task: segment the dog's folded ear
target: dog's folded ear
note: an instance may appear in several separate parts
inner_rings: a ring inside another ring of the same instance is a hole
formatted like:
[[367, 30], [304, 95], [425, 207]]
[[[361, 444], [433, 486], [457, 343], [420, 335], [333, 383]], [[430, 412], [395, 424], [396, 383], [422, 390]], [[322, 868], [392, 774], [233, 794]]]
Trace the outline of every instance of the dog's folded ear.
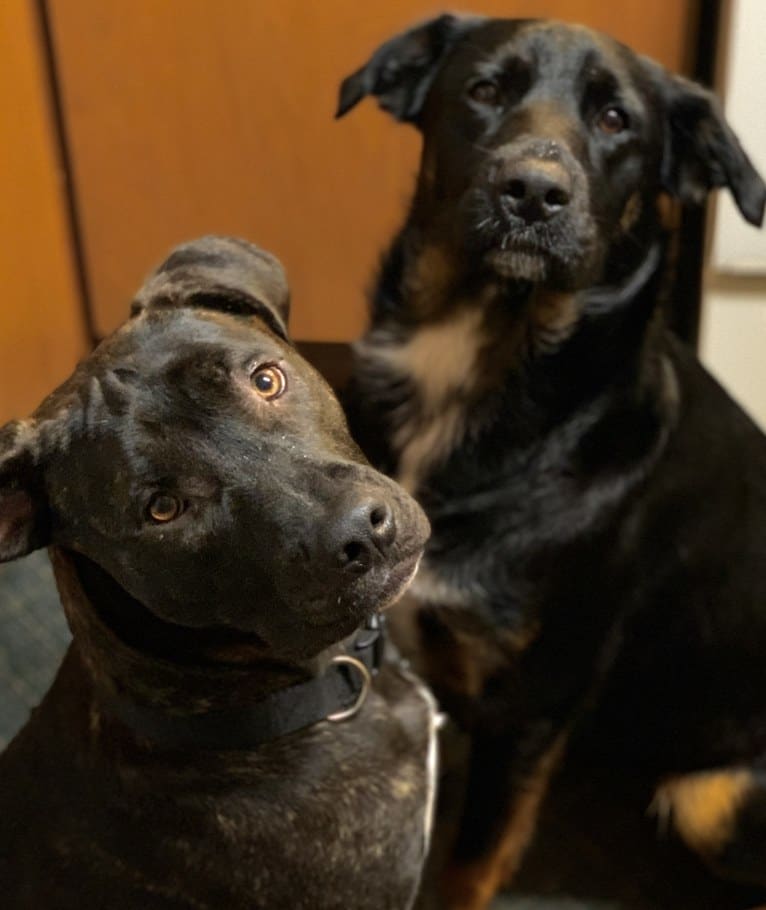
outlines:
[[41, 481], [36, 468], [37, 438], [34, 421], [14, 421], [0, 429], [0, 562], [5, 562], [22, 556], [49, 543], [50, 535], [50, 522]]
[[146, 309], [185, 307], [209, 309], [245, 316], [257, 316], [266, 322], [272, 330], [286, 340], [290, 300], [290, 293], [284, 268], [274, 255], [246, 241], [231, 237], [208, 236], [178, 246], [147, 280], [134, 299], [131, 312], [135, 315]]
[[704, 88], [682, 77], [671, 75], [653, 63], [652, 68], [658, 80], [666, 114], [667, 125], [662, 170], [663, 183], [666, 190], [686, 202], [701, 204], [712, 187], [728, 187], [743, 217], [753, 225], [762, 225], [766, 200], [766, 186], [725, 119], [715, 96]]
[[475, 17], [459, 17], [449, 14], [444, 14], [397, 36], [382, 45], [365, 65], [345, 79], [341, 86], [336, 118], [342, 117], [367, 95], [375, 95], [381, 107], [398, 120], [417, 124], [428, 92], [447, 53], [459, 38], [482, 20]]

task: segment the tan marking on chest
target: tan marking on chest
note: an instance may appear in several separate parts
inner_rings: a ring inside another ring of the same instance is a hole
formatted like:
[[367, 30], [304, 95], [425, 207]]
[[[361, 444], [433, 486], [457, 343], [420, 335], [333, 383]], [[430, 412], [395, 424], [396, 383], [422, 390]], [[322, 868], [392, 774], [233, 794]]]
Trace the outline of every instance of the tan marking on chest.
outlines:
[[422, 319], [432, 317], [443, 305], [454, 277], [454, 272], [449, 256], [443, 248], [437, 245], [426, 245], [418, 255], [412, 266], [407, 272], [405, 280], [405, 293], [410, 311]]
[[535, 348], [540, 351], [553, 350], [570, 337], [578, 321], [582, 309], [575, 294], [541, 290], [537, 290], [531, 302], [530, 311], [530, 324], [532, 337]]
[[480, 355], [487, 342], [483, 326], [483, 313], [481, 307], [466, 308], [444, 321], [420, 327], [407, 342], [386, 352], [384, 356], [391, 368], [411, 381], [416, 391], [410, 412], [394, 432], [393, 443], [399, 455], [398, 482], [412, 493], [428, 471], [447, 457], [464, 435], [471, 394], [478, 383], [481, 369]]

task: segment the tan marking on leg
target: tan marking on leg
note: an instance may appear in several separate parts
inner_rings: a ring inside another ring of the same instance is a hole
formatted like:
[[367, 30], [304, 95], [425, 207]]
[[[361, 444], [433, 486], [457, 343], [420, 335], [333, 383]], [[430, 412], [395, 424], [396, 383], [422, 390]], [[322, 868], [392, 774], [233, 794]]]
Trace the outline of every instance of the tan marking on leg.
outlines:
[[551, 778], [562, 756], [568, 737], [568, 733], [562, 733], [541, 757], [533, 774], [522, 784], [523, 788], [512, 807], [505, 829], [491, 853], [474, 863], [448, 870], [444, 889], [445, 905], [449, 910], [484, 910], [501, 888], [510, 884], [519, 867], [534, 833], [541, 805], [549, 786]]
[[663, 827], [671, 822], [681, 837], [691, 848], [704, 856], [714, 855], [723, 849], [734, 833], [737, 815], [755, 786], [752, 774], [748, 769], [726, 769], [691, 774], [673, 778], [665, 782], [657, 790], [649, 811], [657, 815]]

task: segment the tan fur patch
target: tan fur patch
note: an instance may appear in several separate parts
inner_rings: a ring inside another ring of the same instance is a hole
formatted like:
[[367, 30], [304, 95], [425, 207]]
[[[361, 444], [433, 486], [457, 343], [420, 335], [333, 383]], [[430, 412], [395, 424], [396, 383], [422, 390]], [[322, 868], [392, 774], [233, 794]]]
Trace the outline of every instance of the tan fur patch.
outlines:
[[624, 233], [628, 233], [636, 224], [642, 212], [642, 201], [639, 193], [634, 193], [628, 199], [621, 215], [619, 224], [621, 229]]
[[580, 312], [580, 308], [577, 298], [574, 294], [541, 290], [536, 292], [531, 304], [530, 315], [532, 333], [536, 348], [544, 349], [554, 348], [567, 339], [576, 325]]
[[483, 328], [483, 313], [480, 307], [473, 306], [459, 311], [446, 320], [424, 325], [403, 345], [389, 348], [382, 355], [393, 370], [409, 378], [417, 390], [416, 406], [411, 417], [395, 430], [393, 445], [399, 453], [399, 467], [396, 480], [408, 491], [413, 492], [426, 472], [446, 457], [462, 436], [465, 427], [466, 401], [478, 379], [480, 353], [487, 342]]
[[415, 782], [407, 778], [396, 778], [396, 777], [391, 780], [391, 790], [394, 797], [396, 800], [406, 799], [412, 794], [415, 788]]
[[561, 758], [568, 738], [567, 734], [563, 732], [540, 758], [533, 774], [520, 785], [520, 793], [511, 810], [505, 830], [491, 854], [470, 865], [454, 868], [448, 872], [445, 890], [445, 907], [449, 910], [484, 910], [502, 887], [508, 885], [519, 868], [524, 854], [533, 836], [540, 808], [553, 774]]
[[562, 343], [571, 333], [581, 312], [576, 295], [539, 290], [529, 299], [511, 307], [502, 298], [502, 286], [488, 285], [477, 298], [455, 300], [449, 306], [449, 289], [454, 277], [453, 268], [441, 247], [429, 246], [421, 253], [407, 276], [408, 304], [420, 322], [405, 342], [382, 330], [370, 334], [356, 346], [357, 352], [373, 366], [410, 381], [415, 392], [403, 407], [391, 441], [399, 461], [395, 478], [409, 493], [416, 493], [425, 476], [448, 457], [464, 438], [471, 409], [485, 396], [502, 383], [508, 370], [516, 366], [528, 351], [545, 351]]
[[[496, 629], [494, 637], [489, 630], [461, 628], [458, 619], [454, 626], [450, 623], [450, 639], [440, 644], [438, 649], [423, 648], [424, 673], [434, 686], [457, 697], [472, 699], [480, 699], [489, 680], [508, 667], [511, 660], [526, 649], [536, 637], [537, 630], [530, 628], [526, 634], [499, 633]], [[441, 607], [441, 612], [445, 613], [448, 608]]]
[[419, 569], [408, 592], [422, 605], [446, 607], [470, 607], [475, 599], [468, 590], [454, 586], [445, 580], [425, 563], [421, 562]]
[[429, 245], [424, 247], [411, 268], [406, 273], [406, 295], [409, 308], [422, 319], [433, 316], [441, 307], [454, 276], [454, 271], [448, 255], [442, 247], [435, 245]]
[[751, 772], [746, 769], [726, 769], [715, 771], [696, 773], [670, 779], [661, 785], [656, 792], [650, 811], [657, 815], [662, 826], [671, 821], [682, 839], [694, 850], [706, 856], [718, 853], [730, 839], [734, 832], [738, 813], [755, 786]]
[[408, 593], [407, 612], [413, 619], [421, 609], [437, 611], [444, 635], [438, 647], [428, 646], [417, 628], [409, 630], [407, 638], [417, 655], [420, 672], [440, 691], [451, 692], [458, 696], [474, 699], [480, 697], [489, 679], [505, 668], [535, 641], [539, 634], [539, 623], [530, 622], [520, 629], [500, 629], [472, 609], [484, 596], [480, 586], [473, 588], [459, 588], [445, 580], [425, 563], [420, 568]]

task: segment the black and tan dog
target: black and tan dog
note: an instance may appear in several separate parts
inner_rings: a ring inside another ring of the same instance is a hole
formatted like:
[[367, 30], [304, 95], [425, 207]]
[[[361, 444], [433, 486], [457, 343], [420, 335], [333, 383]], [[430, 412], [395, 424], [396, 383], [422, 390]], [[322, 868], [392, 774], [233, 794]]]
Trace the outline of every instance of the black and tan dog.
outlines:
[[[352, 428], [372, 458], [417, 495], [430, 518], [433, 534], [407, 606], [417, 639], [409, 645], [447, 710], [473, 736], [468, 792], [442, 906], [478, 909], [519, 867], [552, 774], [562, 761], [586, 795], [561, 797], [581, 812], [553, 859], [538, 862], [546, 888], [575, 888], [566, 871], [585, 877], [591, 895], [622, 898], [626, 907], [742, 908], [766, 897], [766, 651], [766, 439], [664, 326], [657, 305], [663, 258], [658, 201], [663, 194], [700, 204], [712, 187], [728, 186], [744, 218], [760, 225], [766, 191], [710, 93], [590, 29], [538, 20], [487, 20], [444, 15], [391, 40], [342, 84], [339, 116], [370, 94], [396, 119], [416, 125], [424, 136], [421, 166], [411, 211], [384, 262], [372, 305], [372, 326], [357, 347], [355, 375], [349, 395]], [[757, 887], [720, 883], [698, 857], [726, 876]], [[657, 838], [657, 819], [644, 817], [651, 800], [668, 836]], [[608, 819], [598, 807], [624, 808]]]
[[414, 897], [421, 867], [433, 772], [432, 699], [399, 664], [384, 664], [370, 686], [380, 644], [373, 626], [344, 641], [404, 589], [422, 552], [429, 525], [412, 499], [366, 464], [347, 432], [342, 411], [327, 385], [290, 345], [285, 334], [287, 288], [277, 260], [244, 242], [210, 238], [178, 248], [148, 282], [136, 300], [134, 317], [99, 347], [29, 420], [11, 423], [0, 430], [0, 560], [53, 544], [54, 567], [74, 640], [57, 678], [38, 711], [0, 759], [0, 892], [8, 910], [223, 908], [406, 908]]

